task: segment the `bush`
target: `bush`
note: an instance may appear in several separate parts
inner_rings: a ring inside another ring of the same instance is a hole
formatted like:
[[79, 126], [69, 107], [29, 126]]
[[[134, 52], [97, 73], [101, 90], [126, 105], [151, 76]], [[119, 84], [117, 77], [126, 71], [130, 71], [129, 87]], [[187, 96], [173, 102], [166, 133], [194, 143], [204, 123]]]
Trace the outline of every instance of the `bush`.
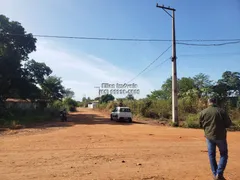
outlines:
[[199, 115], [197, 114], [189, 114], [186, 119], [183, 125], [183, 127], [190, 128], [200, 128], [199, 121], [198, 123]]
[[[130, 107], [134, 116], [151, 118], [155, 119], [166, 120], [170, 120], [172, 115], [172, 113], [171, 100], [157, 100], [144, 99], [140, 100], [123, 100], [123, 105], [126, 106]], [[198, 113], [202, 110], [207, 107], [206, 104], [207, 100], [205, 99], [191, 98], [181, 98], [183, 99], [179, 99], [179, 121], [183, 122], [182, 126], [180, 123], [180, 126], [188, 128], [200, 128], [199, 126], [198, 117]], [[234, 129], [235, 128], [239, 127], [239, 123], [240, 117], [240, 110], [236, 108], [235, 109], [231, 108], [229, 111], [229, 114], [231, 118], [235, 123]], [[108, 111], [113, 109], [114, 107], [115, 106], [119, 104], [119, 102], [115, 102], [111, 101], [113, 102], [99, 104], [98, 107], [99, 109], [104, 110], [104, 109]], [[177, 125], [170, 122], [171, 127], [172, 126], [176, 126]]]
[[58, 116], [59, 115], [59, 111], [57, 109], [51, 108], [45, 108], [44, 111], [36, 109], [23, 109], [25, 110], [14, 108], [9, 108], [8, 110], [10, 115], [5, 117], [0, 120], [0, 127], [8, 127], [14, 129], [22, 127], [22, 125], [27, 126], [34, 123], [42, 122], [51, 120], [53, 118]]
[[240, 110], [236, 108], [234, 109], [229, 110], [229, 115], [230, 117], [233, 121], [238, 120], [240, 119]]
[[75, 106], [71, 106], [67, 109], [71, 112], [76, 112], [76, 110], [77, 110]]
[[167, 124], [173, 127], [178, 127], [178, 124], [174, 122], [171, 121]]

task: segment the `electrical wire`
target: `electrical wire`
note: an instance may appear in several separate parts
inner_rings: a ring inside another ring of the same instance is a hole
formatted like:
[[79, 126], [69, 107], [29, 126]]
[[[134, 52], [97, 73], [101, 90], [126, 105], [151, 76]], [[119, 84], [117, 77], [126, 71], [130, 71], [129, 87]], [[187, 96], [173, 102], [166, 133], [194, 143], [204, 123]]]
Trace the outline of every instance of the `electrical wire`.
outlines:
[[[51, 35], [43, 35], [33, 34], [34, 37], [51, 38], [70, 39], [89, 40], [97, 40], [116, 41], [136, 41], [157, 42], [170, 42], [173, 40], [165, 39], [151, 39], [133, 38], [117, 38], [99, 37], [94, 37], [76, 36], [69, 36]], [[180, 40], [176, 40], [177, 45], [178, 44], [191, 45], [199, 45], [199, 44], [194, 44], [180, 43], [183, 42], [221, 42], [228, 42], [226, 44], [233, 43], [239, 43], [240, 41], [239, 37], [235, 39], [197, 39]], [[12, 34], [8, 33], [5, 35], [14, 36], [24, 36], [26, 35], [20, 34]], [[206, 44], [209, 45], [219, 45], [217, 44]], [[222, 45], [226, 45], [224, 44], [226, 43], [222, 43]], [[232, 41], [230, 42], [227, 41]], [[203, 45], [205, 45], [204, 43]]]
[[145, 73], [148, 73], [153, 70], [159, 67], [165, 63], [169, 60], [173, 59], [171, 58], [173, 57], [170, 57], [166, 59], [156, 66]]
[[176, 42], [176, 44], [184, 45], [193, 46], [221, 46], [233, 44], [237, 44], [240, 43], [240, 40], [236, 41], [223, 43], [213, 44], [196, 44], [188, 43], [180, 42]]
[[173, 45], [170, 46], [163, 52], [154, 60], [145, 68], [133, 78], [129, 81], [128, 80], [127, 84], [134, 80], [135, 79], [139, 76], [145, 71], [154, 63], [168, 51], [172, 46]]

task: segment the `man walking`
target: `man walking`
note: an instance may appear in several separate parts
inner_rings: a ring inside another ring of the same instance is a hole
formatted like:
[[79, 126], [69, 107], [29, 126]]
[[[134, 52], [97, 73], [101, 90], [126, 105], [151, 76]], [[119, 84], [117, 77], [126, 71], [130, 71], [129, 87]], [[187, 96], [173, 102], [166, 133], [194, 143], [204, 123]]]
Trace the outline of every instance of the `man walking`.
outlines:
[[[228, 128], [231, 126], [232, 122], [227, 113], [222, 109], [216, 106], [216, 98], [212, 98], [207, 101], [209, 102], [208, 103], [209, 107], [200, 112], [200, 117], [199, 119], [200, 127], [204, 129], [206, 139], [208, 148], [208, 152], [211, 169], [213, 174], [214, 180], [225, 180], [224, 176], [224, 171], [226, 167], [228, 159], [228, 152], [227, 137], [227, 133], [226, 128]], [[216, 148], [217, 146], [220, 152], [220, 160], [218, 165], [217, 166], [216, 157]]]

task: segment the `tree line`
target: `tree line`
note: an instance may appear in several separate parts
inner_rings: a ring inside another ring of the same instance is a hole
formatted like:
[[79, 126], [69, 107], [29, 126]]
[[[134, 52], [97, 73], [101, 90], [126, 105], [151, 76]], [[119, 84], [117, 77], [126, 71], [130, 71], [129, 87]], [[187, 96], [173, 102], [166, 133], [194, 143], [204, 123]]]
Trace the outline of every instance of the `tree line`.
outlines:
[[[218, 99], [218, 103], [223, 106], [230, 101], [233, 107], [237, 107], [240, 108], [240, 72], [225, 71], [220, 79], [216, 81], [210, 80], [210, 77], [208, 75], [201, 73], [193, 77], [183, 77], [177, 80], [178, 88], [178, 98], [195, 97], [199, 99], [205, 99], [209, 97], [214, 97]], [[156, 90], [147, 95], [147, 98], [151, 99], [168, 100], [172, 98], [172, 79], [170, 76], [163, 84], [160, 90]]]
[[52, 103], [57, 100], [61, 100], [64, 98], [70, 98], [70, 99], [74, 97], [74, 92], [69, 88], [65, 88], [62, 84], [62, 79], [53, 74], [52, 69], [43, 62], [38, 62], [33, 59], [29, 59], [29, 54], [37, 50], [36, 44], [37, 40], [31, 33], [27, 33], [24, 28], [20, 23], [16, 21], [12, 21], [7, 17], [3, 15], [0, 15], [0, 115], [4, 115], [5, 109], [5, 103], [8, 98], [12, 98], [27, 99], [31, 100], [31, 102], [35, 102], [39, 100], [43, 101], [47, 101], [48, 103]]

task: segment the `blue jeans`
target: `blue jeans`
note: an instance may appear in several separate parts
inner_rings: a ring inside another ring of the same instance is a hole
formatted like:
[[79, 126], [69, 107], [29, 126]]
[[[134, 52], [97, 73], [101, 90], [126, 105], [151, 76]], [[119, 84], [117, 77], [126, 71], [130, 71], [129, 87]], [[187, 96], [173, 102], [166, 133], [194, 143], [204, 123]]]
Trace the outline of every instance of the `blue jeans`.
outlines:
[[[214, 176], [218, 175], [223, 176], [224, 172], [225, 169], [227, 164], [228, 158], [228, 148], [227, 141], [225, 140], [213, 140], [205, 139], [207, 140], [208, 150], [209, 159], [212, 172]], [[216, 157], [216, 148], [217, 146], [220, 152], [220, 160], [218, 165], [217, 166]]]

